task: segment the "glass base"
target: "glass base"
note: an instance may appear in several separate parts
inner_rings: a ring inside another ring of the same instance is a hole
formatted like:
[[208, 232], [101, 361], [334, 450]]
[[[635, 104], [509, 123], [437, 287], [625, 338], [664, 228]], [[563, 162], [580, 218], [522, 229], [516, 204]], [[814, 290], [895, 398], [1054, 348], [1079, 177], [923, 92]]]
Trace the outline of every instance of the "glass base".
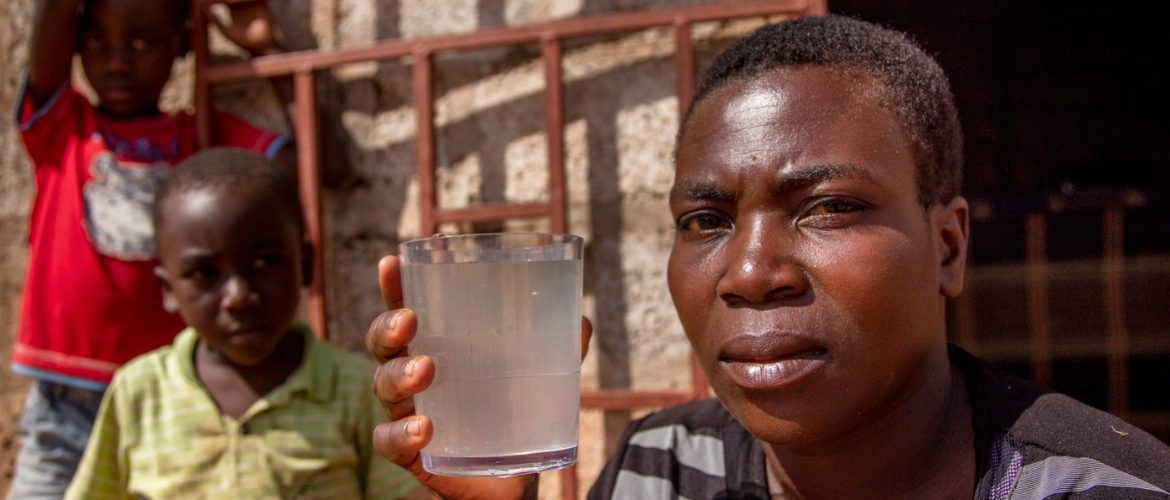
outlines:
[[451, 457], [430, 455], [426, 451], [420, 452], [424, 469], [433, 474], [445, 476], [489, 476], [504, 477], [559, 469], [574, 464], [576, 460], [577, 446], [562, 449], [522, 454], [498, 456]]

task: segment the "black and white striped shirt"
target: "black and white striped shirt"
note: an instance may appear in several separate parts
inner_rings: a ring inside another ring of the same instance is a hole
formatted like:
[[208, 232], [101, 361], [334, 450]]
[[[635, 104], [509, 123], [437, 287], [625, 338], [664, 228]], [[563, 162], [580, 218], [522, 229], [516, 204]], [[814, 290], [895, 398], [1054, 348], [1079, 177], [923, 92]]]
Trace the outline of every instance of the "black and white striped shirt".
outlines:
[[[1004, 500], [1058, 498], [1093, 499], [1170, 499], [1170, 447], [1126, 422], [1060, 394], [1045, 391], [1030, 383], [999, 370], [952, 346], [950, 359], [963, 375], [971, 397], [977, 463], [975, 499]], [[676, 406], [634, 421], [588, 496], [592, 499], [650, 499], [673, 498], [704, 499], [769, 499], [768, 481], [762, 446], [716, 399]]]

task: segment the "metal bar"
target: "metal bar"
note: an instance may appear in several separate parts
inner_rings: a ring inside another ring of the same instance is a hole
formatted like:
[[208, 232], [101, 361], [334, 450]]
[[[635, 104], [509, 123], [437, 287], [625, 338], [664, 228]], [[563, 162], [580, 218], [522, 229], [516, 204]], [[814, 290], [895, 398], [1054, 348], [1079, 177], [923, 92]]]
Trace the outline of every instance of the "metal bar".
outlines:
[[371, 61], [395, 59], [420, 52], [430, 53], [539, 42], [550, 36], [558, 39], [623, 32], [673, 25], [680, 21], [690, 23], [782, 14], [801, 15], [823, 8], [823, 0], [767, 0], [702, 6], [679, 7], [585, 17], [525, 26], [493, 28], [465, 34], [382, 41], [366, 46], [324, 51], [311, 50], [263, 56], [246, 62], [219, 65], [205, 68], [205, 76], [210, 83], [220, 83], [250, 79], [288, 75], [303, 70], [323, 70], [341, 65]]
[[433, 209], [431, 217], [434, 225], [446, 222], [475, 222], [498, 221], [510, 218], [528, 218], [541, 217], [549, 215], [549, 203], [524, 203], [522, 204], [492, 204], [476, 205], [472, 207], [453, 209]]
[[663, 407], [694, 400], [694, 393], [690, 390], [644, 390], [622, 389], [607, 389], [601, 390], [581, 391], [581, 408], [608, 410], [626, 410]]
[[[953, 302], [955, 306], [955, 336], [957, 343], [967, 350], [975, 353], [979, 351], [977, 335], [977, 321], [975, 311], [974, 293], [970, 291], [959, 295]], [[968, 273], [965, 277], [967, 290], [974, 290], [975, 273]]]
[[1052, 382], [1052, 351], [1049, 319], [1049, 293], [1047, 251], [1047, 216], [1041, 212], [1026, 215], [1025, 222], [1025, 242], [1027, 250], [1027, 265], [1026, 269], [1028, 321], [1031, 349], [1032, 379], [1042, 386], [1050, 387]]
[[691, 38], [691, 24], [687, 19], [680, 17], [674, 20], [675, 56], [676, 88], [677, 99], [679, 107], [679, 122], [685, 117], [695, 91], [693, 46]]
[[435, 189], [435, 140], [433, 98], [433, 79], [432, 54], [424, 51], [414, 53], [413, 80], [413, 87], [416, 122], [416, 150], [421, 222], [420, 229], [422, 235], [429, 236], [435, 233], [437, 229], [436, 213], [437, 205], [437, 197]]
[[1121, 207], [1113, 207], [1105, 210], [1103, 214], [1103, 255], [1104, 309], [1107, 340], [1106, 353], [1109, 378], [1109, 402], [1110, 412], [1125, 419], [1129, 409], [1129, 372], [1128, 368], [1129, 340], [1126, 324], [1126, 318], [1124, 274], [1125, 267], [1124, 244], [1124, 213]]
[[545, 81], [544, 103], [545, 107], [545, 123], [547, 147], [549, 197], [547, 202], [550, 231], [560, 233], [567, 232], [564, 159], [564, 129], [563, 88], [561, 65], [561, 41], [550, 34], [541, 41]]
[[308, 321], [320, 338], [328, 338], [324, 264], [325, 245], [320, 203], [320, 152], [318, 139], [315, 79], [312, 72], [305, 71], [294, 74], [294, 89], [296, 116], [295, 130], [298, 164], [298, 182], [304, 213], [306, 236], [314, 250], [312, 257], [312, 277], [308, 302]]
[[[956, 340], [959, 345], [971, 352], [978, 354], [977, 335], [977, 325], [974, 295], [973, 291], [977, 273], [971, 271], [971, 267], [968, 267], [968, 271], [965, 275], [965, 287], [968, 293], [961, 293], [953, 301], [955, 308], [955, 330]], [[970, 266], [971, 259], [970, 248], [968, 248], [968, 265]]]
[[[675, 43], [675, 60], [676, 90], [680, 121], [684, 119], [694, 95], [694, 67], [693, 46], [691, 38], [691, 21], [681, 16], [674, 19], [673, 23]], [[709, 388], [706, 378], [696, 358], [692, 354], [690, 362], [692, 377], [692, 399], [702, 399], [708, 396]]]
[[191, 40], [195, 61], [194, 105], [195, 109], [197, 147], [204, 148], [211, 146], [211, 121], [210, 80], [207, 73], [212, 69], [209, 64], [210, 59], [207, 28], [204, 6], [198, 2], [193, 2], [191, 6], [191, 16], [195, 27], [192, 31]]
[[576, 474], [576, 467], [574, 463], [560, 470], [558, 475], [560, 480], [561, 492], [561, 500], [575, 500], [578, 498], [577, 493], [578, 484]]
[[828, 0], [809, 0], [807, 7], [806, 14], [812, 16], [821, 16], [829, 14], [828, 4]]

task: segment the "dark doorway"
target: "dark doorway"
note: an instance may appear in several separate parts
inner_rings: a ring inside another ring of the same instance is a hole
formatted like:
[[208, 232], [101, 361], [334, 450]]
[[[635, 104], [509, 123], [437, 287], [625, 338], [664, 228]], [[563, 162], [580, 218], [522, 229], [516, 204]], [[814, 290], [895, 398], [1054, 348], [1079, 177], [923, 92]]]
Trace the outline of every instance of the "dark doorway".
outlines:
[[1170, 208], [1170, 80], [1165, 74], [1170, 55], [1164, 6], [1043, 1], [829, 0], [830, 11], [873, 21], [911, 34], [946, 70], [951, 79], [966, 138], [966, 177], [964, 190], [973, 203], [971, 270], [965, 294], [950, 307], [951, 335], [958, 343], [1015, 372], [1124, 417], [1170, 442], [1170, 392], [1163, 387], [1170, 374]]
[[967, 138], [967, 193], [977, 195], [1057, 190], [1064, 186], [1170, 186], [1170, 124], [1165, 123], [1170, 107], [1170, 78], [1157, 69], [1170, 62], [1165, 20], [1168, 9], [1126, 4], [997, 0], [975, 1], [900, 0], [876, 2], [865, 0], [830, 0], [830, 11], [874, 21], [912, 34], [933, 55], [950, 75]]

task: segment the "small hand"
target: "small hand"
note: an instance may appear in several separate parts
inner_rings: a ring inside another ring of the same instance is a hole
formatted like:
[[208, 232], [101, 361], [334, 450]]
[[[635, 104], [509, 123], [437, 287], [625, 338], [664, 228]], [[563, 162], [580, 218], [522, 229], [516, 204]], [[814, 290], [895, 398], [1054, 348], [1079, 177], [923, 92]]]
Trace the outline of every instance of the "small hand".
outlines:
[[266, 0], [230, 0], [223, 2], [227, 5], [230, 15], [230, 25], [214, 15], [208, 16], [212, 23], [232, 42], [255, 56], [265, 54], [279, 49], [274, 23]]

